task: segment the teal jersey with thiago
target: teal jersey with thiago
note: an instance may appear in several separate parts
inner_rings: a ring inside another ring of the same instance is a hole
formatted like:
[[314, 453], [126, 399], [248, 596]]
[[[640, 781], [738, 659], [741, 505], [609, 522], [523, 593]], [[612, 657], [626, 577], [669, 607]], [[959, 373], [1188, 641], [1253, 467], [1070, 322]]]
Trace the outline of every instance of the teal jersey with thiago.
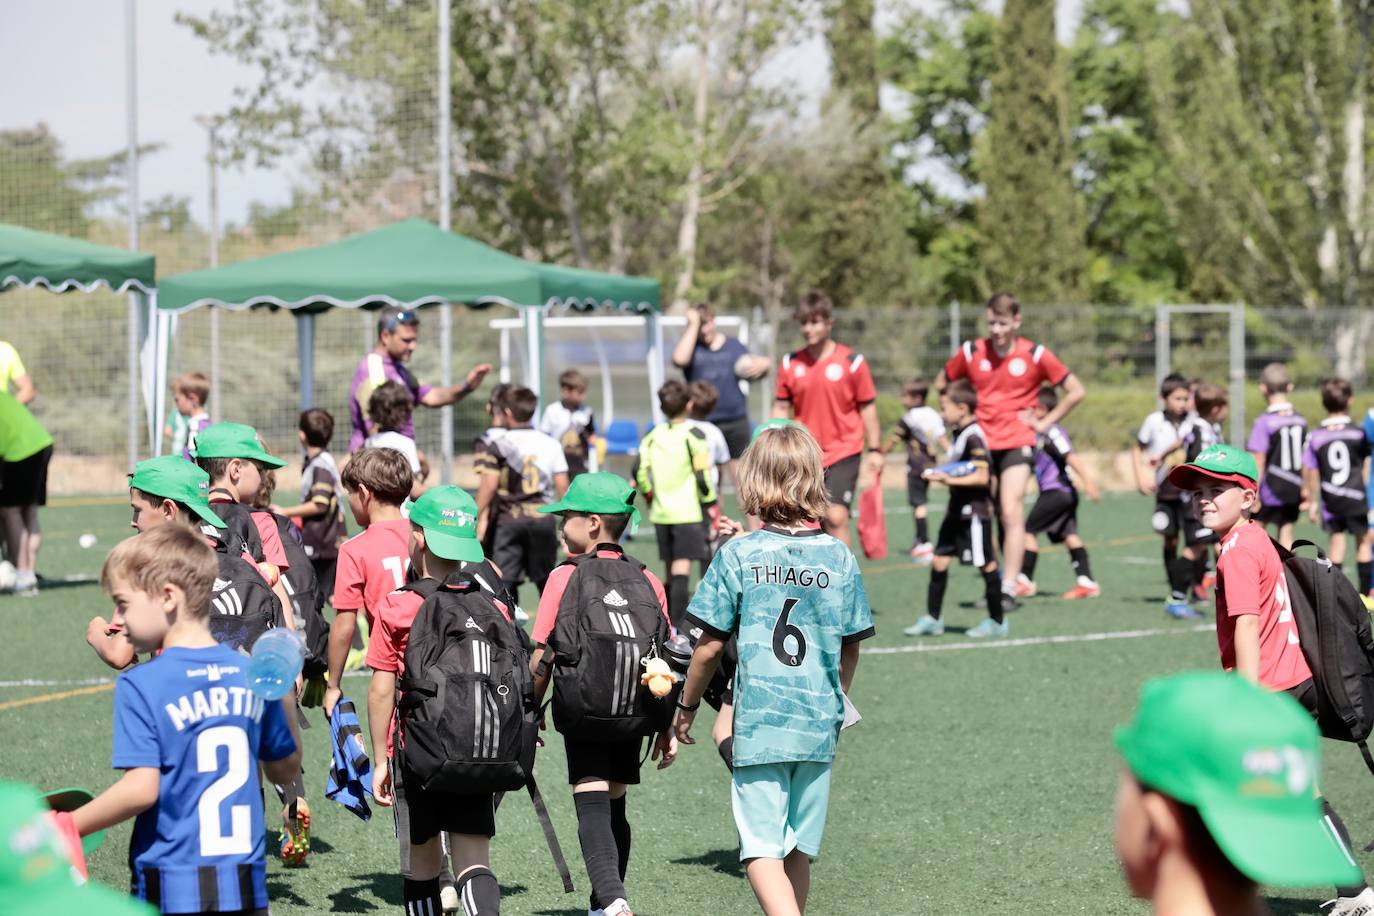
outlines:
[[793, 533], [770, 527], [726, 542], [713, 559], [687, 610], [688, 623], [722, 639], [738, 633], [738, 663], [734, 677], [734, 764], [740, 766], [797, 761], [832, 762], [843, 716], [840, 659], [842, 645], [874, 635], [872, 617], [857, 561], [845, 544], [817, 529]]

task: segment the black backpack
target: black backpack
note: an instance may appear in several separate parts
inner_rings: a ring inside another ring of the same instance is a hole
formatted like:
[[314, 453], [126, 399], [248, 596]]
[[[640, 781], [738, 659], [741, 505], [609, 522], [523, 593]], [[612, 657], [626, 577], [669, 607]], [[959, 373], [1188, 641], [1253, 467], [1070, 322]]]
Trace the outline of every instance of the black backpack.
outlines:
[[227, 528], [218, 530], [215, 535], [225, 541], [233, 553], [245, 553], [252, 557], [255, 562], [262, 562], [265, 556], [261, 537], [251, 516], [251, 510], [241, 503], [224, 501], [210, 503], [210, 509], [226, 523]]
[[537, 731], [537, 711], [527, 651], [516, 626], [505, 619], [492, 597], [473, 576], [462, 571], [441, 582], [426, 578], [403, 587], [425, 598], [413, 621], [405, 654], [405, 673], [399, 685], [402, 695], [398, 708], [405, 733], [399, 755], [407, 780], [426, 789], [457, 794], [503, 792], [526, 787], [532, 779]]
[[209, 628], [216, 641], [231, 648], [249, 651], [260, 635], [283, 623], [281, 604], [258, 570], [230, 548], [224, 541], [217, 541], [215, 547], [218, 567], [210, 598]]
[[321, 612], [326, 598], [320, 589], [315, 569], [300, 540], [299, 529], [289, 518], [268, 512], [276, 525], [288, 563], [288, 568], [280, 572], [283, 587], [291, 601], [298, 627], [303, 630], [305, 652], [303, 672], [306, 679], [327, 673], [330, 624]]
[[1365, 742], [1374, 727], [1374, 637], [1371, 633], [1370, 613], [1364, 607], [1359, 592], [1339, 568], [1332, 565], [1318, 547], [1316, 558], [1299, 557], [1293, 551], [1313, 543], [1300, 539], [1289, 550], [1274, 542], [1282, 562], [1303, 655], [1313, 673], [1317, 709], [1315, 718], [1323, 736], [1357, 744], [1370, 770], [1374, 773], [1374, 761]]
[[[601, 544], [591, 553], [565, 560], [575, 568], [561, 599], [548, 645], [553, 652], [554, 722], [557, 731], [584, 739], [625, 740], [658, 734], [671, 723], [676, 693], [657, 699], [640, 681], [646, 658], [662, 657], [670, 631], [657, 597], [644, 574], [644, 566], [613, 544]], [[599, 553], [613, 550], [615, 557], [601, 557]]]

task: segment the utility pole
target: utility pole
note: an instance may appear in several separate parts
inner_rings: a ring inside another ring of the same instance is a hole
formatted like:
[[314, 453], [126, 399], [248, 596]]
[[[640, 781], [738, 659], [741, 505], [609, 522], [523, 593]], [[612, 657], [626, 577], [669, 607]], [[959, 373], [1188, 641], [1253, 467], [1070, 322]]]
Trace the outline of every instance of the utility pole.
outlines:
[[[139, 241], [138, 220], [139, 195], [138, 186], [136, 0], [125, 0], [125, 84], [126, 106], [126, 198], [129, 250], [137, 250]], [[139, 455], [139, 389], [140, 294], [132, 291], [128, 294], [128, 320], [127, 337], [129, 384], [128, 391], [128, 431], [127, 454], [129, 471], [132, 472]]]
[[[437, 142], [438, 164], [439, 227], [446, 232], [451, 229], [451, 185], [452, 173], [451, 150], [451, 80], [450, 76], [451, 32], [451, 0], [438, 0], [438, 39], [437, 43], [438, 65], [438, 131]], [[451, 303], [440, 304], [441, 362], [441, 385], [448, 386], [453, 385], [452, 356], [453, 307]], [[452, 405], [441, 408], [441, 483], [451, 484], [454, 453], [453, 409]]]
[[[208, 134], [207, 161], [209, 178], [208, 195], [209, 267], [214, 268], [219, 266], [219, 242], [220, 226], [218, 200], [218, 189], [217, 130], [220, 121], [216, 116], [195, 116], [196, 123], [205, 128]], [[209, 306], [210, 386], [210, 412], [212, 422], [220, 422], [222, 408], [220, 358], [220, 308]]]

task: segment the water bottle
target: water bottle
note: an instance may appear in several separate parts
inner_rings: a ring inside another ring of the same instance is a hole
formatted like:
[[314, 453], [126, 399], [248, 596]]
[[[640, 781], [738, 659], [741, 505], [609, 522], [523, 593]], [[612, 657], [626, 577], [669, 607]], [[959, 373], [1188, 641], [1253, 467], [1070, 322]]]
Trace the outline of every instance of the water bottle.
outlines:
[[302, 671], [304, 656], [304, 646], [298, 634], [286, 628], [274, 628], [260, 636], [253, 646], [248, 666], [248, 679], [250, 688], [264, 700], [279, 700], [292, 689], [295, 679]]
[[679, 633], [669, 639], [664, 645], [664, 657], [671, 669], [685, 679], [689, 668], [693, 650], [692, 643], [685, 634]]

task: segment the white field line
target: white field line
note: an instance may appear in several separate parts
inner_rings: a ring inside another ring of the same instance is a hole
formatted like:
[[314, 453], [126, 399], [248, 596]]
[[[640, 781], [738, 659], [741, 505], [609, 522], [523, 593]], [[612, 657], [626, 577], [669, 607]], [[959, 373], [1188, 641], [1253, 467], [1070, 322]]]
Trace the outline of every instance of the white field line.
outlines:
[[1215, 630], [1213, 624], [1202, 624], [1179, 628], [1162, 628], [1059, 635], [983, 641], [943, 642], [932, 640], [908, 645], [866, 648], [860, 650], [862, 655], [889, 655], [944, 651], [1008, 648], [1075, 643], [1098, 642], [1113, 640], [1185, 635]]
[[[9, 688], [30, 688], [34, 687], [71, 688], [114, 684], [116, 678], [108, 678], [98, 677], [94, 678], [57, 680], [35, 679], [0, 680], [0, 689]], [[344, 678], [365, 677], [371, 677], [371, 671], [349, 671], [344, 673]]]

